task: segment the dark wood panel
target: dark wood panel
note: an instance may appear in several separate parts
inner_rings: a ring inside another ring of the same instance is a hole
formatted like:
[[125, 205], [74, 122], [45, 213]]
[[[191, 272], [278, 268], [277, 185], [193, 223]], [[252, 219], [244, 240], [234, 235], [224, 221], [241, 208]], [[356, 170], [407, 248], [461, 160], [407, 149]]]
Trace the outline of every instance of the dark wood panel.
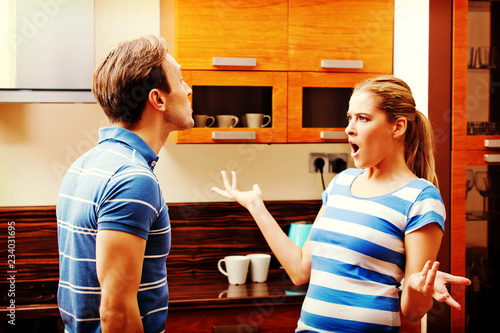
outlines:
[[[217, 268], [217, 261], [227, 255], [257, 253], [272, 253], [256, 224], [247, 210], [235, 202], [219, 202], [215, 203], [183, 204], [170, 204], [169, 208], [172, 230], [172, 248], [167, 261], [167, 266], [169, 271], [181, 272], [185, 274], [209, 274], [216, 275], [220, 274]], [[314, 220], [321, 206], [321, 200], [311, 201], [278, 201], [266, 202], [267, 208], [286, 232], [290, 223], [305, 220], [310, 221]], [[271, 270], [280, 268], [279, 262], [272, 255]]]
[[[222, 280], [221, 284], [228, 284], [217, 268], [217, 261], [227, 255], [255, 253], [272, 253], [249, 213], [237, 203], [232, 202], [194, 203], [168, 203], [172, 229], [172, 249], [167, 261], [167, 266], [172, 299], [176, 300], [178, 306], [188, 308], [193, 300], [175, 298], [175, 293], [181, 291], [172, 284], [178, 283], [174, 276], [180, 276], [181, 280], [186, 278], [211, 276]], [[9, 222], [15, 222], [15, 244], [16, 314], [18, 319], [58, 316], [56, 297], [59, 272], [58, 261], [57, 226], [55, 206], [37, 206], [35, 207], [0, 207], [0, 244], [7, 244]], [[285, 230], [291, 222], [314, 219], [321, 205], [321, 201], [276, 201], [266, 203], [268, 208]], [[9, 290], [8, 271], [8, 247], [3, 245], [0, 249], [1, 268], [0, 277], [0, 290]], [[5, 313], [9, 300], [3, 296], [0, 300], [0, 314]], [[284, 274], [279, 269], [279, 264], [273, 256], [270, 268], [280, 274]], [[232, 300], [221, 301], [219, 305], [230, 306], [238, 302]], [[212, 283], [207, 281], [199, 283]]]
[[175, 332], [206, 333], [211, 333], [213, 327], [237, 326], [233, 332], [250, 332], [246, 325], [257, 324], [259, 332], [286, 333], [294, 332], [300, 315], [300, 306], [284, 306], [255, 304], [251, 307], [219, 310], [192, 311], [170, 312], [168, 316], [166, 329], [166, 333]]

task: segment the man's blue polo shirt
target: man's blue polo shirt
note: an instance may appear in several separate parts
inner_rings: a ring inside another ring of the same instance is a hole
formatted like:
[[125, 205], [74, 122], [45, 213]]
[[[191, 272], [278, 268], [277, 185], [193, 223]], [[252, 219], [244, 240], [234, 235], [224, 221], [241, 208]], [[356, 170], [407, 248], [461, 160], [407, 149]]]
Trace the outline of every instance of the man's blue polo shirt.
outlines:
[[[145, 332], [164, 332], [168, 308], [168, 290], [166, 278], [166, 259], [170, 249], [170, 224], [167, 207], [164, 200], [156, 177], [153, 170], [159, 157], [144, 140], [134, 133], [119, 127], [100, 128], [99, 137], [99, 144], [79, 158], [68, 170], [62, 181], [56, 209], [58, 224], [58, 234], [60, 266], [60, 279], [58, 291], [58, 304], [67, 332], [100, 332], [99, 308], [101, 291], [96, 272], [96, 237], [98, 230], [114, 230], [126, 232], [138, 236], [147, 240], [140, 287], [137, 297]], [[127, 282], [127, 276], [123, 276], [123, 283]]]

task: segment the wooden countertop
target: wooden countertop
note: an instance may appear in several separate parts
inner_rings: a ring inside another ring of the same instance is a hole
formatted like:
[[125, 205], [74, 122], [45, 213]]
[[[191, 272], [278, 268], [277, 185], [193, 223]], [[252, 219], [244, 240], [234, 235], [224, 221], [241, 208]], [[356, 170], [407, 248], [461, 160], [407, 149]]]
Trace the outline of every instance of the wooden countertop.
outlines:
[[[259, 283], [248, 282], [243, 285], [230, 285], [226, 277], [221, 274], [217, 275], [207, 275], [201, 276], [174, 274], [169, 274], [167, 278], [169, 290], [169, 311], [176, 311], [208, 309], [219, 309], [254, 306], [255, 304], [292, 305], [302, 304], [306, 290], [306, 286], [294, 286], [282, 270], [270, 270], [267, 282]], [[33, 283], [16, 282], [16, 319], [24, 319], [48, 317], [59, 317], [59, 311], [57, 305], [57, 281], [42, 281]], [[9, 313], [9, 309], [4, 305], [0, 310], [0, 314], [3, 316]]]
[[307, 286], [295, 286], [286, 275], [283, 270], [270, 270], [267, 282], [257, 283], [248, 282], [242, 285], [230, 285], [226, 277], [221, 274], [217, 275], [200, 277], [177, 275], [169, 275], [167, 279], [168, 280], [170, 297], [169, 302], [169, 311], [175, 311], [197, 309], [208, 309], [219, 308], [252, 306], [257, 303], [262, 304], [287, 305], [293, 305], [302, 304], [305, 294]]

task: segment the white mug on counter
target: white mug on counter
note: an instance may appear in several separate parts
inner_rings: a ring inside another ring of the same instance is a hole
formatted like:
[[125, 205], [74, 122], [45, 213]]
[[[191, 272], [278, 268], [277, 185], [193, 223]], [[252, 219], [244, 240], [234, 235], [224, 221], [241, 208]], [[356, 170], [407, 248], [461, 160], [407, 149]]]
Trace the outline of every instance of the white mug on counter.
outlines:
[[238, 123], [239, 122], [239, 118], [233, 115], [218, 115], [216, 116], [217, 120], [217, 123], [219, 128], [231, 128], [235, 127]]
[[[222, 259], [218, 260], [218, 268], [220, 272], [228, 277], [229, 284], [237, 285], [241, 284], [245, 284], [247, 277], [250, 259], [249, 257], [241, 255], [234, 255], [232, 256], [227, 256]], [[226, 271], [222, 267], [222, 263], [224, 263], [226, 267]]]
[[[260, 113], [248, 113], [245, 115], [247, 127], [252, 128], [258, 128], [267, 126], [271, 121], [271, 116]], [[266, 123], [263, 119], [267, 119]]]
[[250, 274], [252, 282], [265, 282], [267, 279], [270, 262], [271, 256], [268, 254], [250, 254], [246, 256], [250, 258]]
[[[211, 116], [203, 115], [193, 115], [194, 121], [194, 127], [211, 127], [215, 122], [215, 118]], [[208, 125], [207, 126], [207, 121], [209, 121]]]

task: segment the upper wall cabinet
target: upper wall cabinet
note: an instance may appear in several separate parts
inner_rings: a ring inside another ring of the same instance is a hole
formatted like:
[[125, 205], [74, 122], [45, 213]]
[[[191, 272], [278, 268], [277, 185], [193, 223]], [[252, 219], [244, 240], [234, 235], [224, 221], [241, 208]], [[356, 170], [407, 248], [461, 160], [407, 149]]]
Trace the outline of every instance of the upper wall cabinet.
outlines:
[[257, 0], [235, 1], [207, 1], [182, 0], [176, 2], [176, 41], [177, 59], [185, 69], [194, 69], [296, 71], [324, 71], [392, 73], [393, 53], [394, 0], [357, 0], [351, 1], [287, 0], [263, 1]]
[[[252, 142], [267, 143], [346, 142], [345, 128], [345, 117], [352, 88], [358, 83], [371, 76], [392, 73], [393, 54], [394, 0], [269, 0], [226, 0], [208, 1], [176, 0], [176, 59], [183, 67], [187, 83], [193, 87], [192, 101], [194, 114], [214, 117], [223, 115], [236, 117], [241, 121], [232, 127], [220, 126], [218, 121], [206, 128], [196, 128], [178, 134], [177, 143]], [[250, 116], [246, 113], [260, 113], [272, 119], [264, 128], [249, 129], [244, 120]]]
[[345, 71], [383, 73], [392, 73], [394, 14], [394, 1], [390, 0], [322, 1], [289, 0], [289, 71]]
[[177, 60], [185, 69], [258, 70], [286, 71], [288, 64], [288, 0], [263, 1], [259, 0], [231, 1], [207, 1], [183, 0], [176, 2], [176, 40]]

